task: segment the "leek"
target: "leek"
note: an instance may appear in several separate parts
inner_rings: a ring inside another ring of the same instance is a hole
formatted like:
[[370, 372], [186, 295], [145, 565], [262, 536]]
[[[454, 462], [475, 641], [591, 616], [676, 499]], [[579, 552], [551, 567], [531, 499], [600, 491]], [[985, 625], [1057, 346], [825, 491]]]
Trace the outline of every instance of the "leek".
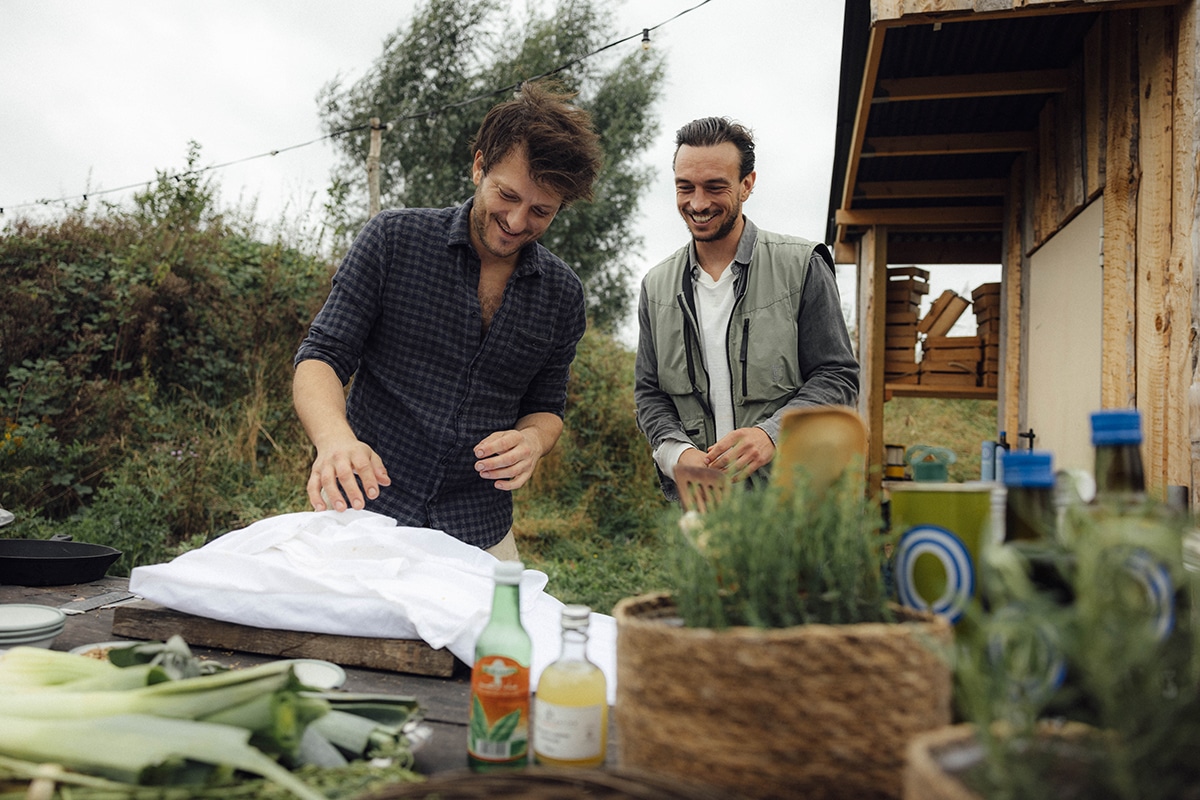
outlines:
[[277, 691], [267, 694], [262, 694], [247, 702], [200, 717], [201, 721], [231, 725], [249, 730], [252, 734], [251, 743], [268, 754], [282, 756], [294, 761], [298, 757], [302, 735], [311, 723], [329, 712], [329, 704], [321, 699], [287, 691]]
[[66, 719], [140, 713], [184, 719], [195, 719], [247, 702], [262, 694], [282, 690], [298, 690], [301, 686], [288, 663], [279, 661], [247, 668], [176, 680], [130, 689], [100, 690], [72, 692], [12, 691], [8, 687], [0, 688], [0, 716], [32, 717], [42, 719]]
[[16, 646], [0, 654], [0, 686], [6, 690], [15, 689], [37, 689], [65, 685], [78, 680], [103, 676], [115, 676], [121, 672], [121, 668], [106, 661], [75, 654], [27, 646]]
[[395, 695], [340, 693], [342, 692], [304, 693], [308, 697], [324, 699], [331, 709], [329, 713], [312, 722], [312, 728], [352, 760], [376, 756], [392, 757], [411, 754], [410, 737], [421, 717], [420, 709], [415, 698]]
[[139, 664], [148, 663], [161, 667], [170, 679], [174, 680], [208, 674], [229, 669], [222, 664], [196, 657], [184, 639], [178, 635], [173, 635], [164, 642], [140, 642], [109, 650], [106, 656], [110, 662], [119, 667], [127, 667]]
[[415, 697], [409, 696], [367, 693], [339, 692], [302, 692], [306, 696], [323, 699], [334, 709], [348, 712], [373, 719], [388, 726], [400, 726], [420, 716], [419, 704]]
[[415, 697], [314, 691], [298, 679], [289, 661], [278, 661], [236, 670], [194, 658], [181, 638], [162, 647], [138, 646], [110, 652], [110, 661], [38, 648], [17, 647], [0, 656], [0, 768], [5, 758], [52, 762], [122, 783], [133, 791], [133, 783], [183, 785], [190, 791], [236, 779], [235, 771], [253, 772], [303, 797], [320, 797], [303, 788], [286, 767], [311, 764], [342, 767], [371, 755], [400, 756], [405, 765], [411, 765], [411, 744], [422, 713]]
[[78, 679], [46, 688], [46, 691], [69, 692], [78, 692], [102, 690], [109, 691], [134, 689], [169, 680], [168, 676], [159, 666], [150, 664], [141, 664], [136, 666], [117, 668], [112, 672]]
[[257, 774], [286, 789], [302, 800], [326, 800], [325, 796], [307, 786], [278, 763], [249, 744], [250, 731], [221, 724], [164, 718], [141, 714], [125, 714], [85, 720], [50, 720], [0, 716], [0, 750], [15, 758], [60, 764], [69, 768], [132, 784], [151, 778], [168, 778], [180, 770], [187, 771], [189, 761]]

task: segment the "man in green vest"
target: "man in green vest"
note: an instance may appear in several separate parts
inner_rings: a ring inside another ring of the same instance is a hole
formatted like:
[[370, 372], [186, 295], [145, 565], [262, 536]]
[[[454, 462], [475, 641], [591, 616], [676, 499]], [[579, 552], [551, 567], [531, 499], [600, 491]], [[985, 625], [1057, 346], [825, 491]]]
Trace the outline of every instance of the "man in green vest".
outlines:
[[711, 117], [692, 121], [678, 131], [673, 165], [678, 209], [693, 240], [649, 271], [643, 280], [639, 303], [639, 334], [635, 386], [638, 425], [649, 441], [667, 498], [677, 499], [674, 477], [676, 465], [709, 466], [753, 485], [766, 481], [785, 409], [813, 405], [855, 405], [860, 374], [843, 317], [831, 254], [824, 244], [758, 229], [741, 211], [755, 184], [753, 135], [749, 129], [726, 118]]

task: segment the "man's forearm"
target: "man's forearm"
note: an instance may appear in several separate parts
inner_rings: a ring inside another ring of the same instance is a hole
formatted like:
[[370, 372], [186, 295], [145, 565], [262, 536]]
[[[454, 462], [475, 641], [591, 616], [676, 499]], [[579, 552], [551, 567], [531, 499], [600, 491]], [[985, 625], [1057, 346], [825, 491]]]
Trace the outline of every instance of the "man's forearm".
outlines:
[[298, 417], [310, 439], [319, 449], [325, 439], [345, 434], [351, 430], [346, 417], [345, 393], [341, 382], [331, 366], [320, 360], [304, 360], [296, 366], [293, 382], [293, 401]]

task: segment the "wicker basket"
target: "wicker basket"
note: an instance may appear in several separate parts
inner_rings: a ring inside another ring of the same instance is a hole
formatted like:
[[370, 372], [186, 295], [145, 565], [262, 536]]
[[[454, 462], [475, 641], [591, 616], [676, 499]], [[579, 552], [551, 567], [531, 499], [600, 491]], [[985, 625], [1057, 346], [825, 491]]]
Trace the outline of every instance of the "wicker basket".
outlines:
[[621, 600], [614, 611], [618, 629], [616, 721], [619, 765], [700, 781], [751, 797], [856, 798], [900, 798], [906, 744], [914, 734], [950, 723], [951, 674], [936, 650], [952, 641], [950, 624], [941, 618], [897, 608], [898, 623], [869, 623], [839, 626], [808, 625], [776, 630], [734, 628], [721, 631], [685, 628], [670, 620], [677, 614], [668, 594], [653, 594]]
[[436, 775], [421, 783], [394, 784], [370, 796], [369, 800], [386, 800], [424, 798], [428, 800], [503, 800], [509, 798], [533, 800], [738, 800], [727, 793], [699, 787], [691, 783], [661, 776], [618, 770], [557, 769], [534, 767], [520, 770], [484, 773], [475, 773], [463, 770]]
[[982, 750], [976, 742], [974, 725], [960, 724], [920, 734], [909, 743], [904, 774], [904, 800], [983, 800], [978, 794], [970, 790], [942, 765], [941, 754], [953, 750], [958, 756], [957, 761], [976, 761], [982, 758]]
[[[908, 745], [904, 775], [904, 800], [983, 800], [983, 795], [969, 788], [959, 777], [982, 764], [986, 757], [984, 747], [978, 742], [975, 725], [958, 724], [918, 734]], [[1036, 745], [1022, 749], [1020, 757], [1024, 764], [1038, 764], [1037, 780], [1045, 785], [1055, 784], [1042, 796], [1065, 797], [1094, 797], [1098, 787], [1088, 783], [1097, 777], [1096, 765], [1108, 758], [1104, 749], [1094, 747], [1095, 737], [1102, 735], [1096, 729], [1082, 723], [1046, 721], [1039, 726]], [[1001, 725], [993, 730], [1004, 730]]]

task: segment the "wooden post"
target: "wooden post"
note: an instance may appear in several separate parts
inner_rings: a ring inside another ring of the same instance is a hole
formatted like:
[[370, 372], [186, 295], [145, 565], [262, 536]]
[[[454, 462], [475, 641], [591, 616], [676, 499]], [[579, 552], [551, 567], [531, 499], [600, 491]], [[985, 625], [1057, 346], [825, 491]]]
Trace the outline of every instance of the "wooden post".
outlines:
[[859, 281], [857, 296], [858, 305], [860, 382], [858, 409], [867, 424], [869, 433], [868, 472], [868, 491], [878, 497], [882, 487], [882, 474], [884, 467], [884, 435], [883, 426], [885, 394], [884, 378], [887, 272], [887, 228], [883, 226], [870, 226], [859, 243], [858, 277]]
[[380, 210], [380, 196], [379, 175], [382, 129], [380, 117], [371, 117], [370, 122], [371, 129], [369, 151], [367, 162], [367, 173], [369, 189], [369, 216], [374, 217]]

